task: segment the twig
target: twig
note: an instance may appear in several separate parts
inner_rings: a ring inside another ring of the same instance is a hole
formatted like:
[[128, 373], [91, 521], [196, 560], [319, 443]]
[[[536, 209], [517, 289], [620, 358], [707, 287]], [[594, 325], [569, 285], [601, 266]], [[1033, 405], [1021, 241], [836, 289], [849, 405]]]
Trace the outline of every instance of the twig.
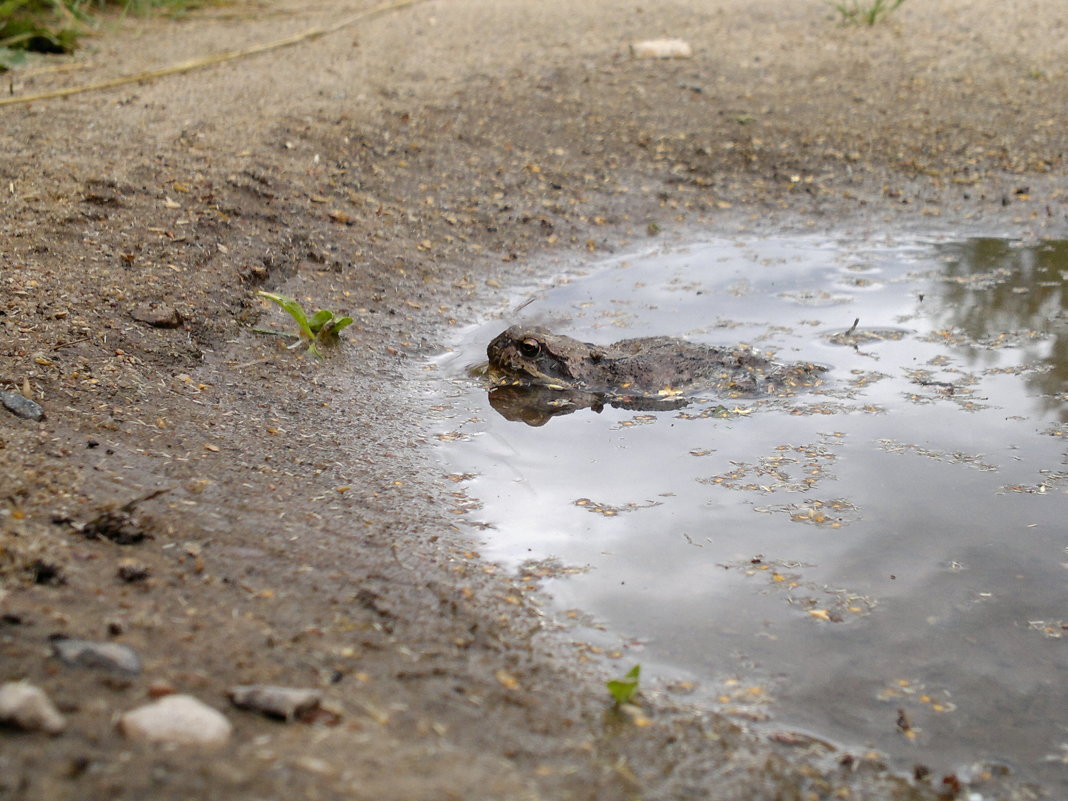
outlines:
[[182, 73], [289, 46], [335, 32], [380, 15], [424, 2], [428, 0], [393, 0], [348, 17], [333, 25], [312, 29], [281, 39], [183, 62], [166, 67], [88, 84], [15, 97], [0, 98], [0, 107], [71, 96], [76, 94], [103, 90]]
[[119, 511], [127, 514], [133, 511], [136, 506], [142, 503], [155, 498], [171, 490], [170, 487], [157, 489], [141, 497], [133, 499], [120, 507]]
[[262, 364], [269, 363], [273, 357], [264, 357], [266, 358], [261, 358], [235, 365], [232, 370], [239, 370], [245, 368]]

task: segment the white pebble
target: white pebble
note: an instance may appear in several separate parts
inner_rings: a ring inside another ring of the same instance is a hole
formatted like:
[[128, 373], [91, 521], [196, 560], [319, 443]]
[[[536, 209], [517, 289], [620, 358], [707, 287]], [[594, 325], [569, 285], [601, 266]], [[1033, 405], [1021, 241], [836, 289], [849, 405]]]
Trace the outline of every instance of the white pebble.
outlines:
[[46, 732], [53, 735], [60, 734], [66, 727], [65, 719], [42, 689], [23, 681], [3, 683], [0, 687], [0, 722], [16, 726], [25, 730]]
[[130, 711], [120, 717], [118, 725], [121, 732], [129, 739], [185, 745], [220, 746], [226, 742], [232, 732], [232, 724], [220, 712], [189, 695], [176, 694], [165, 697], [155, 702]]
[[691, 58], [693, 54], [691, 46], [686, 41], [679, 39], [656, 39], [631, 43], [630, 47], [633, 58], [657, 59], [680, 58]]

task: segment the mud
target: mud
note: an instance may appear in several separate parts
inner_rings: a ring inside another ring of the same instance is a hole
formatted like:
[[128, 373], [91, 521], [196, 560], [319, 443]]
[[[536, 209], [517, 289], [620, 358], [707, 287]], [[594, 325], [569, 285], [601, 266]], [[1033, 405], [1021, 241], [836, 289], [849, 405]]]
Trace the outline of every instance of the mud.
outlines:
[[[154, 82], [0, 110], [0, 380], [43, 406], [41, 422], [0, 413], [0, 678], [42, 686], [68, 721], [62, 736], [0, 731], [0, 798], [708, 798], [748, 798], [938, 798], [971, 778], [988, 798], [1031, 797], [1000, 776], [891, 777], [852, 743], [835, 746], [794, 733], [754, 734], [658, 691], [642, 699], [645, 726], [611, 711], [602, 682], [613, 671], [541, 614], [536, 576], [514, 576], [483, 562], [458, 523], [451, 483], [428, 453], [428, 361], [462, 325], [504, 312], [519, 290], [565, 266], [662, 236], [798, 229], [931, 229], [1064, 238], [1066, 225], [1063, 43], [1068, 13], [1057, 0], [907, 3], [889, 23], [871, 30], [838, 27], [826, 6], [763, 1], [642, 5], [455, 1], [422, 3], [291, 47]], [[347, 3], [231, 5], [177, 21], [118, 21], [61, 71], [37, 64], [5, 78], [12, 95], [108, 79], [321, 26], [353, 12]], [[236, 729], [223, 750], [174, 749], [125, 741], [113, 726], [117, 716], [169, 691], [192, 695], [226, 713]], [[254, 297], [264, 287], [355, 317], [342, 346], [320, 362], [250, 328], [287, 322]], [[255, 684], [322, 689], [326, 717], [284, 725], [228, 706], [226, 688]], [[134, 678], [64, 665], [48, 655], [51, 636], [122, 643], [138, 653], [144, 670]], [[695, 48], [689, 61], [632, 61], [628, 42], [682, 34]], [[122, 538], [86, 537], [87, 523], [113, 519]]]

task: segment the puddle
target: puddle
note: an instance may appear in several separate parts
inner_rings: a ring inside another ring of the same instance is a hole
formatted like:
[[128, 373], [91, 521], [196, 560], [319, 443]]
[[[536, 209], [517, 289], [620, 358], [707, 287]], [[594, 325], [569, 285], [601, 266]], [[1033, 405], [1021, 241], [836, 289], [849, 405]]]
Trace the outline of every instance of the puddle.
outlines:
[[[482, 326], [440, 365], [456, 382], [456, 415], [442, 430], [444, 458], [478, 508], [467, 514], [469, 524], [485, 527], [483, 555], [516, 568], [538, 560], [559, 610], [579, 609], [623, 644], [619, 674], [640, 661], [644, 675], [665, 677], [725, 712], [888, 753], [905, 771], [919, 763], [945, 773], [983, 759], [1006, 765], [1023, 778], [1068, 792], [1068, 457], [1068, 314], [1065, 297], [1068, 242], [1025, 245], [994, 239], [886, 244], [804, 237], [711, 243], [610, 261], [540, 294], [512, 318]], [[708, 399], [677, 410], [581, 409], [530, 425], [502, 418], [464, 370], [485, 357], [485, 344], [512, 323], [531, 323], [598, 344], [664, 333], [718, 346], [747, 343], [782, 360], [828, 364], [824, 385], [786, 399]]]

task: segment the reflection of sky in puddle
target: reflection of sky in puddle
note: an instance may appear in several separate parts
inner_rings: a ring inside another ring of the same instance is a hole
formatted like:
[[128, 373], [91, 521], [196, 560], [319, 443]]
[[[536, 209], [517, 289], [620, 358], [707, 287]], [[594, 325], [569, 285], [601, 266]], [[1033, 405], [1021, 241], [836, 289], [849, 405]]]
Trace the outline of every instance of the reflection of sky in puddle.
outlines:
[[[591, 570], [549, 583], [559, 605], [583, 609], [614, 631], [645, 644], [623, 658], [687, 673], [729, 710], [738, 706], [725, 679], [761, 684], [773, 702], [747, 710], [855, 744], [865, 744], [941, 771], [981, 757], [1006, 761], [1027, 775], [1068, 788], [1062, 743], [1068, 743], [1066, 658], [1068, 627], [1066, 404], [1068, 322], [1064, 296], [1068, 244], [1026, 248], [1000, 239], [890, 247], [799, 238], [753, 242], [720, 242], [608, 263], [602, 271], [553, 287], [520, 312], [519, 319], [598, 343], [654, 334], [674, 334], [714, 344], [746, 342], [786, 360], [810, 360], [832, 365], [825, 391], [767, 405], [740, 402], [752, 413], [716, 420], [607, 409], [556, 417], [540, 428], [504, 421], [489, 408], [482, 390], [463, 396], [475, 414], [459, 414], [454, 429], [473, 436], [449, 445], [445, 456], [456, 470], [478, 474], [466, 488], [485, 505], [476, 518], [494, 525], [484, 555], [508, 563], [553, 557]], [[483, 357], [484, 345], [506, 325], [497, 321], [480, 329], [451, 361], [453, 373]], [[859, 330], [898, 329], [904, 337], [835, 345], [826, 336], [847, 330], [859, 318]], [[914, 730], [908, 738], [896, 724], [902, 708]]]

